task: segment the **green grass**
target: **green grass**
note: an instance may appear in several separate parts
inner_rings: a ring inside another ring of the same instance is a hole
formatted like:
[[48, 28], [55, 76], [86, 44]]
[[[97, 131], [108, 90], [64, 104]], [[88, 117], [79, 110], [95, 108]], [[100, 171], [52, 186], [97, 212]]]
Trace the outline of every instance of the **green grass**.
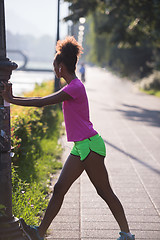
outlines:
[[46, 181], [50, 176], [52, 174], [56, 173], [56, 171], [62, 167], [62, 163], [60, 162], [60, 158], [62, 150], [61, 146], [57, 144], [57, 139], [43, 139], [41, 140], [41, 144], [42, 152], [43, 152], [42, 156], [38, 158], [35, 165], [37, 174], [37, 182], [41, 182], [41, 183], [45, 188]]
[[46, 208], [48, 203], [48, 200], [41, 184], [34, 182], [31, 184], [28, 183], [23, 180], [20, 179], [17, 173], [14, 168], [13, 166], [12, 169], [12, 181], [13, 191], [12, 198], [13, 214], [18, 218], [22, 217], [28, 224], [35, 225], [39, 224], [40, 219], [42, 216], [43, 212]]
[[155, 97], [160, 97], [160, 90], [153, 90], [155, 89], [148, 90], [140, 89], [141, 91], [147, 94], [157, 96]]

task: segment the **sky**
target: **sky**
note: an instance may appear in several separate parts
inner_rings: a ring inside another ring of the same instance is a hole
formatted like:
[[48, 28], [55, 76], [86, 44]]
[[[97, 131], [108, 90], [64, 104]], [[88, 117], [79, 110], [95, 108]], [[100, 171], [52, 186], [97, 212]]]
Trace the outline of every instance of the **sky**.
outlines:
[[[57, 24], [57, 0], [4, 0], [5, 4], [5, 12], [6, 30], [10, 31], [14, 34], [30, 34], [36, 36], [34, 37], [39, 37], [46, 34], [54, 37], [56, 36]], [[68, 3], [64, 3], [63, 0], [61, 0], [60, 3], [60, 39], [64, 38], [67, 34], [67, 24], [62, 21], [62, 20], [68, 13]]]

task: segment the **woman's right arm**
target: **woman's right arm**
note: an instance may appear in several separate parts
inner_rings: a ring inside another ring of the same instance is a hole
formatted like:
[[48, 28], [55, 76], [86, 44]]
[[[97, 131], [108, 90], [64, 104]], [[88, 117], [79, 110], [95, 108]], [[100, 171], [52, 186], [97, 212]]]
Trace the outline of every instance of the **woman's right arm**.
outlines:
[[50, 95], [43, 97], [36, 97], [30, 98], [20, 97], [16, 97], [12, 95], [12, 86], [9, 84], [4, 84], [4, 90], [1, 95], [6, 101], [16, 105], [25, 106], [43, 107], [44, 106], [55, 104], [62, 102], [66, 100], [72, 99], [72, 97], [68, 94], [66, 93], [62, 90], [59, 91]]

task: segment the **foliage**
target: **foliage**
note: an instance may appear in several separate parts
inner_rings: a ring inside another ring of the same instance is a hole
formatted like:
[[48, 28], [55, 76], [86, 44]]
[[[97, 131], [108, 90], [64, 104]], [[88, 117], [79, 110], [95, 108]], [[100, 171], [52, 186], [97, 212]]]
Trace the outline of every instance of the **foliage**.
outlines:
[[79, 20], [80, 17], [83, 17], [87, 15], [91, 12], [94, 12], [97, 7], [100, 6], [101, 10], [104, 6], [105, 8], [105, 0], [87, 0], [89, 1], [83, 0], [65, 0], [65, 1], [70, 3], [70, 7], [68, 8], [72, 11], [71, 12], [69, 16], [65, 18], [66, 21], [71, 20], [75, 22]]
[[141, 91], [150, 95], [153, 95], [160, 98], [160, 90], [155, 90], [153, 89], [149, 90], [145, 90], [141, 88], [140, 89]]
[[37, 224], [39, 223], [39, 219], [42, 215], [44, 209], [47, 207], [48, 201], [41, 185], [34, 182], [35, 183], [30, 184], [25, 181], [22, 181], [19, 177], [13, 166], [12, 168], [12, 180], [13, 192], [12, 196], [13, 212], [15, 216], [19, 218], [22, 217], [29, 224], [33, 224], [31, 225]]
[[103, 32], [112, 33], [111, 41], [115, 43], [119, 43], [121, 42], [126, 43], [132, 46], [137, 46], [149, 44], [151, 43], [157, 45], [155, 46], [160, 46], [160, 34], [159, 30], [160, 20], [160, 0], [151, 1], [145, 0], [141, 1], [135, 0], [127, 0], [123, 1], [119, 0], [111, 1], [113, 0], [91, 0], [87, 1], [83, 0], [84, 1], [78, 0], [65, 0], [71, 3], [70, 9], [73, 13], [64, 19], [69, 20], [78, 21], [81, 16], [87, 16], [90, 12], [94, 12], [98, 11], [102, 15], [103, 19], [100, 24], [98, 28], [99, 32]]
[[[57, 143], [61, 132], [62, 114], [61, 109], [54, 106], [48, 106], [43, 108], [27, 107], [22, 107], [13, 105], [11, 109], [11, 138], [12, 152], [14, 152], [14, 157], [12, 158], [13, 164], [12, 178], [13, 188], [13, 209], [14, 215], [18, 217], [20, 216], [27, 220], [29, 224], [36, 223], [41, 215], [42, 211], [46, 206], [45, 196], [48, 191], [48, 179], [50, 179], [50, 175], [54, 173], [56, 169], [60, 169], [62, 166], [61, 162], [59, 161], [61, 153], [61, 146]], [[25, 95], [27, 96], [42, 96], [51, 94], [53, 82], [51, 81], [36, 86], [34, 91]]]
[[159, 55], [160, 47], [160, 33], [159, 29], [160, 21], [160, 0], [151, 1], [145, 0], [141, 1], [133, 0], [127, 0], [123, 1], [119, 0], [112, 1], [112, 0], [93, 0], [88, 1], [72, 0], [68, 0], [70, 3], [71, 14], [64, 19], [67, 20], [78, 21], [80, 17], [86, 16], [90, 25], [90, 33], [87, 32], [87, 41], [90, 48], [89, 55], [87, 52], [87, 59], [88, 61], [104, 67], [109, 67], [113, 70], [119, 72], [123, 75], [128, 76], [135, 80], [143, 77], [150, 73], [154, 69], [160, 69], [160, 59]]
[[137, 84], [140, 89], [145, 92], [151, 95], [156, 95], [154, 96], [160, 97], [160, 72], [156, 71], [155, 70], [152, 74], [145, 78], [144, 78]]
[[4, 205], [0, 204], [0, 217], [3, 216], [5, 216], [5, 211], [6, 207]]
[[87, 41], [90, 46], [90, 50], [88, 54], [87, 55], [87, 60], [90, 61], [95, 64], [104, 67], [111, 68], [111, 70], [119, 73], [123, 76], [128, 76], [133, 79], [135, 80], [143, 77], [150, 72], [152, 68], [151, 65], [148, 64], [152, 62], [152, 50], [151, 48], [139, 47], [134, 47], [130, 48], [122, 47], [116, 45], [110, 42], [111, 35], [107, 34], [96, 34], [97, 30], [98, 27], [102, 19], [101, 20], [101, 15], [98, 14], [100, 13], [94, 13], [93, 16], [89, 16], [90, 28], [90, 34], [87, 35]]
[[[20, 178], [26, 180], [27, 182], [38, 181], [41, 176], [39, 167], [40, 169], [43, 162], [48, 161], [49, 163], [44, 167], [43, 163], [43, 171], [44, 175], [42, 174], [45, 178], [47, 176], [51, 169], [58, 165], [56, 160], [59, 155], [61, 151], [61, 147], [56, 143], [59, 137], [60, 131], [60, 121], [62, 121], [62, 117], [61, 110], [56, 108], [55, 106], [49, 106], [42, 108], [29, 107], [29, 108], [17, 106], [13, 106], [11, 110], [12, 115], [11, 120], [12, 127], [11, 128], [11, 140], [12, 150], [15, 154], [13, 158], [13, 162], [15, 166], [18, 166], [17, 171]], [[49, 84], [44, 83], [40, 86], [37, 85], [34, 92], [27, 94], [31, 96], [34, 95], [39, 96], [46, 95], [48, 91], [47, 88], [51, 90], [50, 86], [53, 82], [47, 83]], [[43, 177], [41, 180], [43, 181]]]

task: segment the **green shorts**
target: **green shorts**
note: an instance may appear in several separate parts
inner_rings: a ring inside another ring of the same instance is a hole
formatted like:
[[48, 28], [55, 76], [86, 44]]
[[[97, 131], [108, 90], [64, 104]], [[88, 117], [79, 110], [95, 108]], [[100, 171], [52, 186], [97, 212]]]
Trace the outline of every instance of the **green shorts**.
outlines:
[[82, 161], [89, 155], [90, 151], [96, 152], [98, 154], [105, 157], [106, 155], [106, 150], [104, 142], [102, 138], [99, 134], [98, 134], [94, 136], [84, 140], [80, 141], [74, 142], [74, 145], [71, 151], [71, 154], [76, 156], [80, 156], [80, 160], [82, 160]]

